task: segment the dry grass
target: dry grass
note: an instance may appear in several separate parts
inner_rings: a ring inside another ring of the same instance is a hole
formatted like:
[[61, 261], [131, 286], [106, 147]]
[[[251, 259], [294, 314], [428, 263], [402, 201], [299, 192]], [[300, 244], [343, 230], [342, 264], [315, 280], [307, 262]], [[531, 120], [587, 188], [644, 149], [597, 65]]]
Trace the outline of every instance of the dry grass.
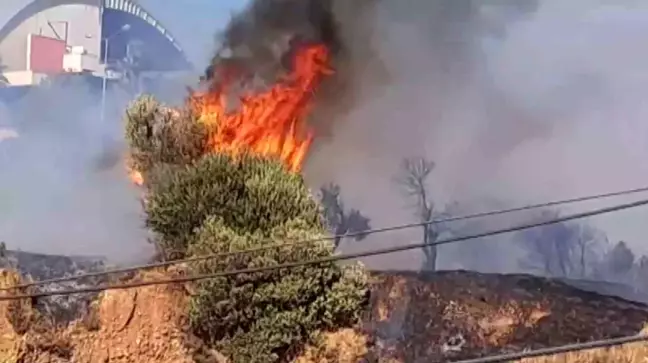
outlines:
[[[560, 354], [549, 356], [526, 359], [518, 361], [522, 363], [648, 363], [648, 342], [641, 342], [627, 344], [610, 348], [595, 349], [569, 353]], [[643, 330], [643, 333], [648, 333], [648, 327]]]
[[361, 361], [362, 357], [367, 354], [367, 338], [366, 336], [351, 329], [342, 329], [336, 332], [323, 333], [322, 340], [319, 344], [313, 346], [309, 346], [305, 349], [304, 354], [296, 359], [293, 363], [355, 363]]
[[[0, 302], [0, 363], [13, 363], [18, 361], [20, 346], [20, 338], [13, 325], [13, 320], [15, 320], [15, 312], [21, 311], [23, 307], [11, 302]], [[0, 269], [0, 288], [4, 288], [17, 285], [21, 282], [20, 276], [16, 272]]]

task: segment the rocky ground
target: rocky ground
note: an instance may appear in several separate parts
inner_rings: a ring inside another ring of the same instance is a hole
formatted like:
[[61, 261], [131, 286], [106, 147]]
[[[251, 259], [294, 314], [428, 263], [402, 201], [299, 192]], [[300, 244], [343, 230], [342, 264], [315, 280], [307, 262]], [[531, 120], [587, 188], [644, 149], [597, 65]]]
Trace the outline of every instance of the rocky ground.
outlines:
[[[563, 282], [526, 275], [483, 274], [464, 271], [453, 271], [424, 276], [401, 272], [377, 273], [373, 275], [371, 301], [362, 323], [357, 327], [326, 334], [323, 346], [309, 347], [296, 361], [300, 363], [415, 362], [442, 362], [493, 354], [634, 334], [640, 332], [648, 318], [648, 307], [642, 304], [578, 289]], [[184, 308], [188, 294], [185, 287], [177, 285], [162, 285], [129, 290], [104, 292], [90, 307], [80, 319], [65, 327], [57, 327], [43, 321], [42, 316], [26, 302], [0, 303], [0, 362], [77, 362], [81, 363], [108, 362], [128, 363], [143, 362], [224, 362], [218, 353], [207, 349], [188, 332]], [[646, 356], [637, 356], [638, 349], [619, 352], [615, 360], [591, 359], [581, 354], [572, 362], [643, 362]], [[182, 272], [177, 269], [140, 274], [137, 279], [155, 279]], [[4, 285], [16, 283], [17, 277], [5, 271], [0, 277]]]

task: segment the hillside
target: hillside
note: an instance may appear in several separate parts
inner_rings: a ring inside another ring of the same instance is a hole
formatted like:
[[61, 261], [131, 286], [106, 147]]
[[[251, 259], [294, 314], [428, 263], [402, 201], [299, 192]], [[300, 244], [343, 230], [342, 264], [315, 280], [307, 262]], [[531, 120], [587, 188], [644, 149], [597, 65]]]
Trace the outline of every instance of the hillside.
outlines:
[[[452, 271], [426, 276], [397, 272], [373, 274], [371, 297], [362, 323], [354, 329], [345, 329], [325, 335], [321, 346], [308, 348], [296, 362], [428, 362], [452, 360], [633, 334], [639, 332], [648, 318], [648, 306], [577, 289], [559, 281], [524, 275], [483, 274], [464, 271]], [[207, 350], [202, 343], [188, 332], [185, 307], [191, 286], [164, 285], [103, 293], [82, 318], [65, 328], [54, 329], [41, 314], [39, 318], [27, 304], [0, 303], [0, 324], [3, 343], [0, 347], [0, 362], [23, 362], [218, 362], [223, 360], [217, 352]], [[135, 279], [155, 279], [183, 272], [176, 268], [163, 272], [150, 272], [139, 275]], [[4, 284], [15, 283], [15, 277], [5, 272], [3, 276]], [[24, 324], [25, 316], [33, 319], [27, 328]]]
[[[49, 323], [49, 319], [27, 303], [0, 303], [0, 362], [67, 362], [84, 363], [107, 362], [166, 362], [170, 363], [217, 362], [215, 353], [201, 350], [201, 344], [186, 333], [186, 315], [183, 307], [186, 303], [186, 291], [179, 285], [160, 285], [137, 289], [108, 291], [104, 293], [82, 313], [82, 317], [65, 327], [56, 327]], [[4, 270], [0, 276], [0, 286], [16, 282], [17, 276]], [[135, 279], [153, 279], [173, 275], [174, 271], [168, 271], [163, 275], [157, 272], [148, 272], [140, 275]]]
[[365, 321], [367, 333], [376, 338], [374, 354], [383, 359], [388, 356], [404, 362], [417, 362], [434, 356], [438, 360], [459, 359], [566, 344], [583, 341], [630, 335], [640, 332], [648, 318], [648, 306], [641, 304], [578, 289], [559, 281], [526, 275], [483, 274], [465, 271], [453, 271], [424, 276], [402, 273], [375, 274], [370, 312]]
[[39, 280], [56, 278], [71, 275], [98, 270], [105, 266], [105, 258], [98, 256], [71, 256], [43, 254], [12, 250], [6, 250], [4, 258], [0, 258], [0, 268], [15, 267], [24, 275], [29, 275], [33, 278]]

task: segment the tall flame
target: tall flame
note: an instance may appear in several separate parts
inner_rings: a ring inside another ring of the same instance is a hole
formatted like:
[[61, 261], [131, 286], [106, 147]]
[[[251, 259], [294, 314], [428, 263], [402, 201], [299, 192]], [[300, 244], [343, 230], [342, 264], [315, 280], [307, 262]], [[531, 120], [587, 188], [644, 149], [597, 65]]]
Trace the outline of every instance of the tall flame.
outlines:
[[[208, 125], [209, 135], [209, 150], [215, 152], [226, 152], [235, 156], [245, 151], [264, 156], [278, 157], [290, 171], [296, 172], [300, 171], [314, 136], [307, 124], [307, 117], [311, 108], [314, 94], [324, 77], [333, 73], [330, 63], [330, 54], [326, 46], [319, 44], [310, 44], [297, 49], [294, 56], [292, 70], [288, 75], [266, 91], [244, 95], [236, 111], [231, 112], [227, 110], [226, 93], [233, 84], [227, 77], [229, 69], [220, 69], [225, 77], [217, 87], [213, 87], [205, 92], [192, 94], [189, 100], [189, 106], [200, 122]], [[129, 177], [135, 185], [143, 185], [144, 179], [140, 171], [129, 169]]]
[[297, 49], [293, 61], [293, 68], [287, 77], [266, 91], [255, 94], [249, 94], [242, 97], [240, 105], [235, 112], [228, 112], [225, 94], [230, 84], [226, 78], [222, 85], [207, 92], [193, 95], [191, 99], [194, 112], [198, 115], [199, 121], [213, 127], [209, 144], [211, 150], [218, 152], [225, 152], [236, 155], [243, 151], [247, 151], [261, 155], [278, 157], [291, 171], [298, 172], [301, 168], [313, 138], [313, 132], [306, 123], [306, 117], [311, 109], [314, 92], [324, 77], [334, 71], [329, 65], [329, 51], [324, 45], [312, 44]]
[[134, 170], [130, 170], [128, 174], [130, 179], [134, 184], [138, 186], [142, 186], [144, 184], [144, 180], [143, 176], [140, 171]]

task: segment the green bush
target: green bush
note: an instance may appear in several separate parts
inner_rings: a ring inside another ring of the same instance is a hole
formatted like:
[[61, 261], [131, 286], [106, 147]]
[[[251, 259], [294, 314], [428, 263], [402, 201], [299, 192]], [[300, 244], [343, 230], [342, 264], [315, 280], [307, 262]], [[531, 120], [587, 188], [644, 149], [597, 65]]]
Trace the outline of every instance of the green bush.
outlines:
[[[147, 184], [145, 206], [147, 226], [156, 233], [158, 244], [168, 258], [195, 256], [254, 248], [269, 243], [297, 241], [325, 236], [321, 207], [312, 197], [301, 176], [287, 171], [279, 161], [246, 154], [233, 157], [219, 153], [203, 154], [202, 132], [188, 125], [196, 124], [169, 111], [150, 98], [142, 98], [131, 107], [128, 114], [127, 133], [130, 142], [133, 167], [143, 173]], [[323, 331], [354, 325], [367, 298], [367, 277], [360, 265], [323, 264], [237, 275], [197, 282], [190, 300], [189, 317], [192, 331], [235, 362], [254, 363], [287, 362]], [[331, 256], [335, 250], [330, 240], [311, 244], [288, 246], [205, 261], [190, 265], [191, 273], [199, 274], [266, 266]]]
[[130, 166], [134, 169], [140, 171], [148, 182], [147, 176], [152, 172], [155, 167], [160, 167], [164, 165], [186, 165], [196, 160], [205, 153], [207, 142], [207, 128], [196, 120], [188, 111], [176, 111], [161, 104], [152, 97], [144, 95], [133, 102], [126, 111], [126, 135], [130, 148]]
[[167, 256], [172, 258], [184, 256], [190, 240], [196, 228], [199, 228], [208, 216], [220, 216], [228, 227], [239, 233], [256, 232], [267, 235], [273, 228], [298, 217], [311, 227], [321, 230], [322, 226], [319, 205], [312, 199], [300, 175], [287, 172], [280, 162], [250, 155], [242, 155], [234, 159], [228, 155], [212, 153], [185, 167], [168, 170], [164, 178], [150, 186], [146, 204], [147, 225], [159, 235], [159, 243]]
[[[190, 304], [190, 321], [193, 331], [235, 362], [256, 363], [285, 362], [299, 352], [306, 342], [312, 342], [321, 331], [354, 324], [358, 319], [366, 298], [367, 288], [366, 276], [360, 266], [354, 264], [339, 266], [334, 263], [323, 264], [231, 276], [199, 282]], [[269, 266], [330, 256], [333, 252], [333, 245], [330, 241], [272, 249], [252, 254], [242, 254], [195, 264], [193, 272], [202, 274], [237, 269]], [[258, 247], [268, 242], [268, 236], [260, 232], [242, 233], [230, 228], [223, 218], [210, 217], [197, 233], [189, 251], [193, 256], [241, 250]], [[303, 220], [295, 219], [275, 226], [269, 235], [274, 241], [294, 241], [322, 237], [322, 230]]]

